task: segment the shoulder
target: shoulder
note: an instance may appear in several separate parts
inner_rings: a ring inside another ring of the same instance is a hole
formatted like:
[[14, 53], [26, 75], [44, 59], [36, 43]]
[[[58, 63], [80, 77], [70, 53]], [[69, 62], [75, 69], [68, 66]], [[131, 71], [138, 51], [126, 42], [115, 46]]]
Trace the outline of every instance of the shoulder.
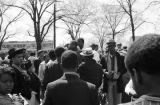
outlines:
[[58, 65], [60, 64], [56, 61], [55, 62], [49, 63], [45, 66], [50, 69], [51, 68], [53, 68], [57, 66]]
[[48, 83], [47, 88], [50, 89], [56, 88], [58, 86], [62, 84], [65, 84], [66, 80], [62, 80], [61, 78], [59, 79], [58, 79], [52, 82]]
[[132, 103], [130, 101], [129, 103], [125, 103], [119, 104], [117, 105], [132, 105]]
[[93, 84], [89, 82], [86, 82], [87, 86], [91, 89], [96, 89], [96, 85]]

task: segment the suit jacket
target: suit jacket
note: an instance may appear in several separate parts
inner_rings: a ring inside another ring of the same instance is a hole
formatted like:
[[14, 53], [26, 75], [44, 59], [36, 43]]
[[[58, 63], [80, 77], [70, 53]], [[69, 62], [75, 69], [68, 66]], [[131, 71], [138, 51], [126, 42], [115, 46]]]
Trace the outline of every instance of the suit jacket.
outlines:
[[55, 81], [48, 84], [46, 91], [43, 105], [99, 105], [98, 96], [97, 90], [95, 85], [92, 84], [79, 79], [79, 77], [77, 75], [73, 74], [64, 74], [61, 78]]
[[[120, 72], [120, 76], [117, 81], [117, 83], [118, 87], [117, 85], [118, 89], [118, 90], [116, 91], [120, 93], [124, 91], [124, 87], [122, 79], [123, 74], [127, 72], [127, 71], [124, 64], [124, 56], [122, 56], [117, 52], [116, 51], [115, 55], [117, 58], [117, 59], [118, 72]], [[107, 72], [108, 71], [107, 68], [107, 63], [106, 59], [109, 55], [107, 51], [106, 55], [103, 56], [101, 60], [102, 67], [104, 70], [105, 68]], [[103, 91], [106, 92], [108, 91], [108, 81], [109, 79], [104, 75]]]
[[88, 60], [84, 62], [81, 63], [79, 67], [78, 72], [80, 74], [80, 78], [85, 81], [95, 84], [98, 89], [101, 85], [102, 81], [103, 70], [102, 72], [102, 66], [95, 61], [94, 59], [89, 59], [91, 60]]
[[57, 60], [55, 61], [53, 62], [55, 63], [51, 63], [46, 66], [46, 69], [44, 74], [44, 78], [42, 82], [42, 90], [45, 91], [46, 87], [49, 82], [52, 82], [60, 78], [61, 76], [62, 78], [63, 72], [63, 71], [61, 67], [59, 62]]

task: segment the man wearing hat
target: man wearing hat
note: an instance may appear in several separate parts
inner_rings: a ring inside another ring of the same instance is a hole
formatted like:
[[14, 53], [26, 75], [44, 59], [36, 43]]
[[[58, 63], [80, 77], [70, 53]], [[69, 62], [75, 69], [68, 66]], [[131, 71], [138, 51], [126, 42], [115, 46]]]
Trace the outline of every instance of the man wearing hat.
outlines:
[[124, 88], [123, 89], [122, 75], [123, 75], [125, 71], [124, 60], [121, 55], [117, 52], [116, 52], [115, 48], [116, 46], [116, 42], [112, 39], [111, 38], [107, 44], [108, 50], [108, 52], [102, 57], [101, 61], [102, 67], [104, 70], [104, 76], [103, 91], [107, 93], [108, 99], [108, 105], [116, 105], [120, 103], [121, 103], [121, 93], [123, 92]]
[[[37, 94], [39, 95], [38, 90], [39, 92], [38, 88], [40, 87], [40, 82], [38, 78], [39, 77], [37, 77], [33, 74], [26, 70], [23, 70], [21, 67], [22, 64], [24, 59], [23, 60], [24, 54], [24, 49], [18, 49], [16, 50], [11, 53], [10, 52], [9, 59], [12, 61], [11, 66], [13, 69], [15, 73], [15, 78], [16, 76], [14, 83], [14, 87], [12, 93], [15, 94], [19, 95], [20, 94], [25, 98], [29, 100], [31, 99], [32, 95], [34, 95], [38, 96], [35, 98], [37, 98], [37, 101], [39, 101], [39, 98], [38, 97], [40, 96], [35, 95]], [[32, 94], [32, 93], [36, 93], [36, 94]]]
[[79, 53], [84, 57], [84, 61], [80, 64], [78, 71], [79, 75], [80, 73], [80, 78], [85, 81], [92, 83], [96, 85], [97, 89], [101, 86], [102, 81], [102, 77], [103, 73], [101, 65], [96, 62], [93, 58], [94, 54], [92, 48], [87, 48], [83, 51], [81, 52], [83, 53]]

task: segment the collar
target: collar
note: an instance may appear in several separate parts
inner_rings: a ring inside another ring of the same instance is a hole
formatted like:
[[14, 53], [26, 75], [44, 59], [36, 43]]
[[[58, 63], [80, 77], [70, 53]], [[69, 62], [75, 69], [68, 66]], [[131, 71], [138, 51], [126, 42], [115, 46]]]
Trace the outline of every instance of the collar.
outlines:
[[64, 72], [65, 75], [74, 75], [78, 77], [79, 78], [80, 78], [79, 74], [75, 72]]
[[21, 72], [22, 70], [22, 68], [14, 64], [12, 64], [12, 67], [16, 68], [17, 70]]

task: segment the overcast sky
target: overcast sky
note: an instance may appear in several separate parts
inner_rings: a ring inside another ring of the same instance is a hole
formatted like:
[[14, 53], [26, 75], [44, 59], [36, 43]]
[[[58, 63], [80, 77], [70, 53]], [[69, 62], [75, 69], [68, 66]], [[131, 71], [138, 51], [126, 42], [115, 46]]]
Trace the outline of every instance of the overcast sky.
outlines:
[[[144, 12], [143, 17], [146, 21], [150, 22], [151, 23], [146, 23], [142, 25], [139, 29], [136, 30], [136, 34], [137, 36], [142, 35], [147, 33], [151, 33], [158, 32], [158, 23], [159, 15], [157, 9], [157, 8], [150, 7], [147, 11]], [[15, 24], [10, 27], [13, 27], [9, 29], [12, 31], [15, 30], [19, 33], [16, 35], [17, 36], [8, 40], [9, 41], [32, 41], [36, 40], [32, 37], [29, 37], [27, 34], [27, 30], [30, 30], [32, 28], [31, 19], [26, 16], [25, 16]], [[68, 35], [66, 35], [65, 31], [59, 28], [57, 30], [57, 45], [58, 45], [69, 42], [70, 38], [70, 36]], [[138, 11], [143, 11], [141, 10], [145, 9], [148, 4], [148, 2], [146, 1], [150, 1], [152, 0], [137, 0], [137, 1], [134, 8]], [[115, 1], [113, 0], [96, 0], [97, 2], [104, 3], [115, 4]], [[85, 36], [81, 36], [84, 37], [89, 43], [93, 43], [90, 41], [96, 41], [94, 40], [88, 40], [94, 35], [88, 34], [86, 32]], [[15, 9], [12, 9], [9, 13], [10, 16], [14, 16], [17, 12], [19, 10]], [[53, 36], [53, 32], [50, 32], [50, 35], [46, 38], [52, 40], [53, 39], [52, 34]], [[131, 33], [128, 33], [125, 38], [125, 40], [129, 40], [128, 39], [131, 35]], [[60, 25], [57, 21], [57, 26]]]

